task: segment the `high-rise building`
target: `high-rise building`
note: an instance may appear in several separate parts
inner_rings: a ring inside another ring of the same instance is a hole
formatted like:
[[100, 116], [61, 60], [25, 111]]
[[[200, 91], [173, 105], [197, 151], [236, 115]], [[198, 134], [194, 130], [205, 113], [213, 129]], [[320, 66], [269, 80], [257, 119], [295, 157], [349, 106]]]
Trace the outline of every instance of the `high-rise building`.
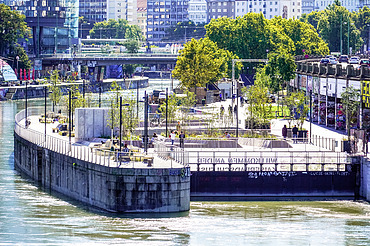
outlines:
[[302, 0], [302, 4], [301, 2], [302, 8], [302, 14], [308, 14], [315, 10], [315, 0]]
[[96, 22], [101, 22], [107, 20], [107, 0], [79, 0], [79, 16], [81, 17], [83, 16], [85, 21], [92, 24]]
[[131, 24], [136, 25], [137, 23], [137, 1], [135, 0], [124, 0], [126, 1], [118, 0], [108, 0], [107, 5], [107, 14], [108, 20], [111, 19], [116, 19], [114, 20], [122, 19], [126, 20]]
[[138, 0], [137, 5], [137, 23], [141, 30], [144, 37], [146, 37], [147, 25], [147, 1], [145, 0]]
[[207, 0], [207, 11], [208, 9], [207, 15], [207, 19], [209, 23], [211, 19], [216, 19], [222, 17], [236, 18], [235, 17], [235, 11], [234, 13], [235, 7], [235, 0]]
[[[370, 0], [341, 0], [341, 5], [347, 8], [350, 12], [354, 11], [358, 11], [361, 8], [365, 6], [366, 6], [370, 7]], [[335, 0], [314, 0], [315, 4], [315, 10], [319, 10], [317, 11], [323, 10], [329, 5], [334, 3]]]
[[262, 13], [267, 19], [271, 19], [277, 16], [281, 16], [288, 19], [291, 18], [298, 18], [301, 16], [302, 12], [301, 0], [258, 0], [260, 1], [254, 0], [235, 0], [235, 16], [242, 16], [246, 14], [251, 12], [258, 13]]
[[188, 21], [188, 0], [147, 0], [147, 41], [153, 43], [159, 43], [165, 35], [165, 30], [171, 26], [173, 26], [180, 22]]
[[23, 40], [22, 45], [30, 56], [39, 56], [40, 54], [44, 54], [68, 52], [72, 52], [75, 43], [77, 45], [78, 31], [79, 0], [67, 0], [63, 1], [53, 0], [36, 1], [26, 0], [6, 0], [2, 2], [9, 6], [10, 6], [12, 10], [16, 10], [25, 15], [27, 24], [31, 29], [32, 38]]
[[189, 20], [193, 21], [195, 24], [206, 23], [207, 23], [207, 5], [206, 0], [189, 0], [189, 9], [188, 7]]

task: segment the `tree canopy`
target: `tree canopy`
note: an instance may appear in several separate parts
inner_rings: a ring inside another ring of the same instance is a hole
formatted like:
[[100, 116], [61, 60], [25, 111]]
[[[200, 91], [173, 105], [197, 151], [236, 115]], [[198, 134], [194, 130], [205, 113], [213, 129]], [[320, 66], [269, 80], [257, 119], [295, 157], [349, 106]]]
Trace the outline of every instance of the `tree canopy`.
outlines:
[[109, 38], [124, 39], [128, 39], [143, 40], [143, 36], [140, 27], [136, 25], [130, 25], [127, 20], [120, 19], [117, 21], [113, 19], [109, 19], [108, 21], [99, 22], [95, 23], [92, 29], [89, 31], [91, 38]]
[[193, 38], [197, 39], [202, 38], [204, 38], [206, 31], [204, 27], [204, 24], [195, 24], [195, 23], [191, 21], [187, 21], [185, 22], [178, 22], [177, 24], [170, 27], [165, 30], [165, 34], [166, 33], [164, 37], [161, 41], [165, 42], [170, 41], [181, 41], [190, 40]]
[[207, 38], [197, 40], [193, 39], [184, 45], [184, 49], [180, 51], [180, 54], [177, 61], [175, 69], [173, 71], [173, 76], [181, 81], [181, 85], [186, 88], [203, 87], [209, 82], [214, 82], [225, 76], [228, 72], [228, 59], [237, 58], [229, 51], [218, 48], [216, 43]]

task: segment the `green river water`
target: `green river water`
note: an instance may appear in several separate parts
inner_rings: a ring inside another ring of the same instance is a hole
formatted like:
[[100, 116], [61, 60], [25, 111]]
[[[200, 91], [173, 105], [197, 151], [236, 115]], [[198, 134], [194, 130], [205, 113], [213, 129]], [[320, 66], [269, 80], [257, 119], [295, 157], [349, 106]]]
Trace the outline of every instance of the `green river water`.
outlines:
[[[186, 213], [157, 215], [147, 214], [131, 214], [123, 216], [119, 216], [89, 209], [82, 205], [40, 189], [29, 180], [23, 178], [14, 170], [13, 149], [13, 138], [14, 116], [23, 106], [24, 102], [0, 102], [0, 245], [146, 245], [284, 245], [370, 245], [370, 205], [364, 202], [342, 201], [243, 202], [192, 202], [190, 211]], [[28, 104], [42, 106], [42, 100], [32, 100]]]

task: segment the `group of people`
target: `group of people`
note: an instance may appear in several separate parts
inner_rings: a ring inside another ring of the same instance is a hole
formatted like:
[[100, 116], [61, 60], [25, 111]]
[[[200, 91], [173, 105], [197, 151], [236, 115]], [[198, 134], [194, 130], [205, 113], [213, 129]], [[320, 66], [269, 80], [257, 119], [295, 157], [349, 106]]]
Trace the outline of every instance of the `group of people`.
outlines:
[[[298, 129], [296, 125], [294, 125], [294, 127], [292, 129], [293, 143], [297, 143], [298, 141]], [[282, 129], [282, 135], [284, 139], [285, 140], [286, 140], [288, 131], [288, 129], [285, 124], [284, 127]]]

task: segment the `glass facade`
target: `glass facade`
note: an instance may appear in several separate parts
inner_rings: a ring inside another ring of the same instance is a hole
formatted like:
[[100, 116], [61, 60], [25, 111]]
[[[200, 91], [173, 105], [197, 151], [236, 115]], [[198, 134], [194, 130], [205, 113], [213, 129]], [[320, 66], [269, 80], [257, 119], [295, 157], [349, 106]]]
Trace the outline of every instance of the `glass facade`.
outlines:
[[31, 38], [21, 41], [22, 46], [25, 48], [27, 53], [32, 57], [32, 55], [37, 57], [41, 54], [64, 53], [72, 52], [72, 48], [74, 44], [77, 44], [78, 32], [79, 0], [18, 0], [6, 0], [2, 2], [11, 7], [12, 10], [16, 10], [25, 15], [27, 24], [31, 29]]

